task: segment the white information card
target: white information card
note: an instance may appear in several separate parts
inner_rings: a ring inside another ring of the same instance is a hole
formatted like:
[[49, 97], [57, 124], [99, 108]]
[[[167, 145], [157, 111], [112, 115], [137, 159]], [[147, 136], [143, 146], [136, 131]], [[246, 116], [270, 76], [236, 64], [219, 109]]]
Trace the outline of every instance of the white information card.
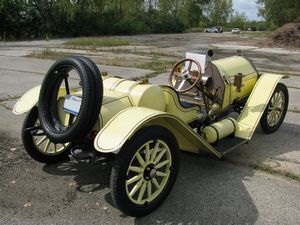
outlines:
[[[202, 74], [205, 73], [206, 59], [206, 54], [192, 53], [187, 52], [186, 54], [186, 58], [192, 59], [199, 62], [199, 63], [201, 67], [201, 72]], [[192, 70], [196, 70], [197, 69], [195, 64], [192, 65]], [[187, 63], [186, 65], [185, 64], [186, 68], [188, 67]]]

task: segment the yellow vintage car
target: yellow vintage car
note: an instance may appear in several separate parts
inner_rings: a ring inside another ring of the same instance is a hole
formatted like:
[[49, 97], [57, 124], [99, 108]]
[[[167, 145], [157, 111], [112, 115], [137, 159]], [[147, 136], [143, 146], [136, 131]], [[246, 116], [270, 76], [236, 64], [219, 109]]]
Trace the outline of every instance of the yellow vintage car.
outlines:
[[43, 163], [54, 163], [67, 159], [71, 155], [79, 161], [91, 161], [99, 155], [114, 154], [115, 160], [111, 175], [111, 192], [114, 203], [123, 213], [132, 216], [143, 216], [155, 210], [169, 194], [176, 179], [179, 167], [179, 150], [195, 153], [206, 152], [221, 158], [228, 152], [249, 141], [259, 123], [264, 133], [271, 133], [277, 130], [284, 120], [288, 106], [288, 91], [286, 86], [280, 81], [285, 75], [258, 72], [249, 59], [239, 55], [217, 60], [210, 60], [213, 51], [209, 51], [208, 55], [196, 54], [187, 54], [187, 58], [180, 61], [174, 66], [169, 76], [169, 85], [152, 85], [147, 80], [135, 81], [101, 74], [98, 68], [90, 59], [80, 56], [67, 57], [59, 60], [49, 69], [42, 84], [29, 90], [18, 100], [12, 111], [16, 114], [28, 113], [22, 128], [22, 140], [26, 151], [34, 159]]

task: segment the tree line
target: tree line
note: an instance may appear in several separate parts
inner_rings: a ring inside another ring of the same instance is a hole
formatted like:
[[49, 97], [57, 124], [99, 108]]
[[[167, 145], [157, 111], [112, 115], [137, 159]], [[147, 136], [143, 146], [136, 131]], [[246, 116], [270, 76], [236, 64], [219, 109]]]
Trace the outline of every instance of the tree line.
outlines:
[[191, 27], [198, 27], [200, 22], [204, 24], [224, 25], [224, 21], [227, 21], [232, 12], [232, 0], [0, 0], [0, 14], [1, 20], [0, 29], [2, 40], [4, 36], [8, 39], [58, 37], [66, 37], [117, 34], [161, 33], [180, 32]]
[[259, 14], [264, 17], [268, 27], [272, 30], [284, 25], [284, 24], [292, 22], [300, 22], [300, 1], [298, 0], [281, 0], [283, 1], [275, 0], [257, 0], [257, 4], [259, 4]]
[[[155, 33], [162, 33], [181, 32], [189, 28], [215, 26], [235, 26], [244, 29], [251, 26], [260, 30], [266, 29], [263, 22], [248, 21], [247, 17], [241, 13], [233, 13], [232, 4], [232, 0], [0, 0], [0, 16], [1, 20], [0, 29], [0, 35], [1, 39], [26, 39], [62, 37], [90, 36], [97, 35]], [[260, 14], [266, 19], [266, 23], [271, 27], [275, 27], [292, 20], [300, 20], [298, 13], [300, 8], [300, 1], [290, 0], [281, 1], [273, 0], [256, 0], [260, 7]]]

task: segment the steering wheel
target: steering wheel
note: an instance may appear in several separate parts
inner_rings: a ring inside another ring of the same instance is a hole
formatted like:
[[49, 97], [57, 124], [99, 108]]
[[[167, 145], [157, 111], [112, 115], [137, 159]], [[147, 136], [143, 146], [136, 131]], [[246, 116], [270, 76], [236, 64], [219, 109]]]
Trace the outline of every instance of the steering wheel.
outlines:
[[[201, 67], [198, 61], [191, 59], [186, 58], [182, 60], [175, 64], [173, 68], [169, 77], [169, 82], [170, 86], [174, 88], [177, 92], [182, 93], [186, 92], [190, 90], [195, 87], [197, 83], [201, 80]], [[192, 69], [196, 67], [196, 69]], [[188, 65], [187, 67], [185, 66]], [[195, 65], [194, 67], [192, 66]]]

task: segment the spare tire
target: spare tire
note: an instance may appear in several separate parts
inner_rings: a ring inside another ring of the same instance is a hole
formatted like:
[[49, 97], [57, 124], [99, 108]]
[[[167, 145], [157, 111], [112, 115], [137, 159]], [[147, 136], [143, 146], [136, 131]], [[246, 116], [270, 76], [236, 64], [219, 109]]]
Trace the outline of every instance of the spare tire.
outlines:
[[[103, 84], [99, 69], [97, 67], [92, 61], [84, 57], [75, 56], [71, 56], [59, 60], [52, 65], [45, 77], [42, 84], [39, 98], [38, 111], [39, 118], [43, 131], [50, 140], [55, 143], [78, 142], [84, 138], [92, 128], [96, 122], [100, 112], [103, 96]], [[61, 84], [65, 80], [66, 91], [68, 95], [70, 91], [68, 87], [68, 76], [70, 71], [75, 71], [79, 77], [82, 88], [81, 105], [75, 121], [67, 125], [63, 124], [59, 117], [57, 100]]]
[[[101, 73], [99, 69], [95, 63], [90, 59], [86, 57], [82, 56], [76, 56], [76, 58], [78, 58], [82, 61], [83, 61], [93, 74], [94, 82], [95, 88], [94, 86], [95, 97], [94, 102], [95, 100], [95, 105], [91, 108], [95, 111], [94, 112], [90, 118], [89, 120], [91, 123], [90, 127], [91, 126], [90, 130], [92, 128], [97, 120], [98, 119], [102, 104], [103, 96], [103, 85]], [[98, 105], [97, 109], [93, 108]]]

